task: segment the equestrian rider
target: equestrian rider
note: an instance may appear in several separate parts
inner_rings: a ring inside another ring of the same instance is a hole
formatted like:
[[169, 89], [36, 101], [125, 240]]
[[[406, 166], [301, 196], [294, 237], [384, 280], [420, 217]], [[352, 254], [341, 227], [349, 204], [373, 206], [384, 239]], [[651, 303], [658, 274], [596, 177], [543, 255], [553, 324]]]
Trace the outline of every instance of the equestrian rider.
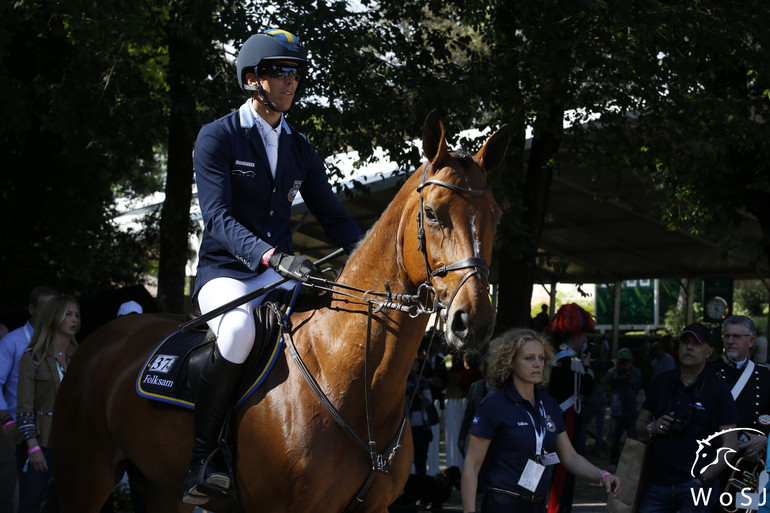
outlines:
[[[328, 181], [323, 162], [306, 137], [287, 123], [285, 116], [296, 100], [308, 63], [306, 50], [295, 35], [275, 28], [250, 37], [242, 46], [236, 61], [238, 84], [251, 95], [239, 109], [203, 127], [200, 131], [194, 151], [194, 166], [203, 221], [205, 225], [194, 292], [202, 313], [210, 312], [219, 306], [284, 277], [300, 281], [320, 272], [307, 258], [293, 255], [293, 244], [289, 223], [292, 203], [298, 193], [332, 240], [350, 254], [363, 233], [340, 205]], [[217, 337], [215, 347], [202, 372], [194, 413], [194, 444], [190, 467], [185, 479], [183, 502], [203, 505], [212, 497], [227, 497], [232, 488], [232, 478], [217, 458], [208, 458], [217, 449], [217, 440], [228, 410], [232, 405], [241, 367], [253, 347], [256, 333], [254, 310], [263, 300], [262, 296], [208, 321], [208, 325]], [[290, 280], [280, 288], [291, 289], [296, 284]]]

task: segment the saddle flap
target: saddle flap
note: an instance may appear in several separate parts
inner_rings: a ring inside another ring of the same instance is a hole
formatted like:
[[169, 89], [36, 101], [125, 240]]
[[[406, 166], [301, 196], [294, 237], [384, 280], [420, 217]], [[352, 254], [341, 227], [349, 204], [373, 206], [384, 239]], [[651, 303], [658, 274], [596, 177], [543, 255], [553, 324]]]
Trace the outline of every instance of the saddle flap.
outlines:
[[[203, 367], [212, 350], [215, 339], [213, 332], [193, 330], [174, 332], [161, 341], [147, 360], [137, 379], [136, 386], [137, 393], [142, 397], [194, 409], [195, 394]], [[281, 310], [279, 306], [273, 303], [263, 303], [255, 312], [255, 319], [258, 327], [253, 348], [244, 365], [244, 378], [239, 388], [238, 400], [234, 408], [239, 408], [267, 377], [282, 350], [282, 339], [280, 335], [280, 322]]]

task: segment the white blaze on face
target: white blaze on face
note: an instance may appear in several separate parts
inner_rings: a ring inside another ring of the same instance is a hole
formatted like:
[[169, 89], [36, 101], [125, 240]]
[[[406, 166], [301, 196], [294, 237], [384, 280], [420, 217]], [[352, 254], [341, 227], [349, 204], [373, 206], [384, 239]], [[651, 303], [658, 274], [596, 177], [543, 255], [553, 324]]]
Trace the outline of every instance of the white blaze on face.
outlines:
[[470, 218], [471, 235], [473, 242], [473, 257], [480, 257], [480, 250], [481, 244], [479, 239], [477, 235], [476, 224], [476, 219], [475, 214], [472, 214]]

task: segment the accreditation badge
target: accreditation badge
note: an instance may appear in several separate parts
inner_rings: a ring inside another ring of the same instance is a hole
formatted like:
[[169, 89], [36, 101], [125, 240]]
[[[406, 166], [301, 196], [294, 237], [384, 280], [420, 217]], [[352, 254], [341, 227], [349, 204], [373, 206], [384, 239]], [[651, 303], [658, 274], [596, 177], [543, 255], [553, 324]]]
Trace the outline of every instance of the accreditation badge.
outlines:
[[534, 493], [546, 467], [542, 465], [530, 459], [529, 459], [521, 476], [518, 482], [519, 485], [528, 490]]

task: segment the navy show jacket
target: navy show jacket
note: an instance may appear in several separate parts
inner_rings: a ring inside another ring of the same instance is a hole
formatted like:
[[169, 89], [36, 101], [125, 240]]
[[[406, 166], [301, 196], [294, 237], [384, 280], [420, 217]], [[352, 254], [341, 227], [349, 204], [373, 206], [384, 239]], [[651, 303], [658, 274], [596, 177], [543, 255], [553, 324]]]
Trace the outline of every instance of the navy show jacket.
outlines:
[[294, 254], [290, 227], [291, 205], [298, 192], [330, 238], [349, 254], [362, 236], [361, 230], [345, 211], [337, 199], [329, 183], [323, 161], [305, 136], [282, 120], [276, 177], [272, 177], [264, 144], [253, 119], [248, 100], [240, 109], [204, 126], [199, 133], [194, 152], [194, 168], [204, 226], [194, 296], [207, 281], [217, 277], [248, 278], [260, 274], [260, 257], [270, 248], [277, 247], [280, 252]]

